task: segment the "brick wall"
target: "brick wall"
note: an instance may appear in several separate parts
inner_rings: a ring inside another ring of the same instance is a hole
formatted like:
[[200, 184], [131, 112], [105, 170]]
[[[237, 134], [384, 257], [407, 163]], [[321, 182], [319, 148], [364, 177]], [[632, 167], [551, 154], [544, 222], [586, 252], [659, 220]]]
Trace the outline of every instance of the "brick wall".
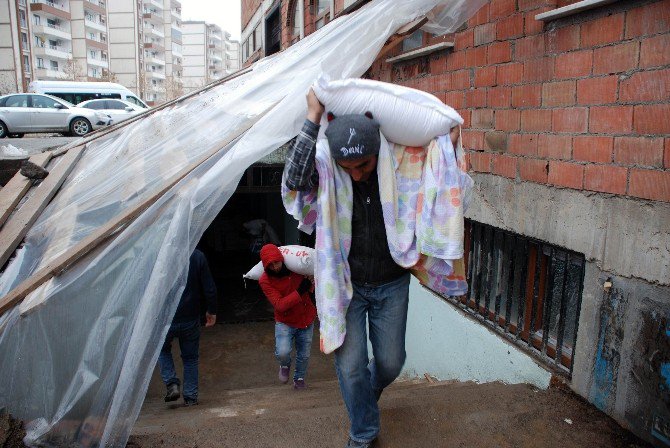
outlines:
[[253, 16], [261, 5], [263, 0], [241, 0], [241, 27], [242, 31], [246, 27]]
[[397, 83], [431, 92], [459, 111], [465, 119], [464, 138], [472, 171], [490, 173], [522, 181], [670, 202], [670, 0], [652, 1], [626, 0], [544, 24], [534, 19], [537, 14], [575, 1], [511, 0], [493, 0], [469, 21], [466, 28], [454, 36], [454, 51], [392, 65], [377, 61], [366, 76]]

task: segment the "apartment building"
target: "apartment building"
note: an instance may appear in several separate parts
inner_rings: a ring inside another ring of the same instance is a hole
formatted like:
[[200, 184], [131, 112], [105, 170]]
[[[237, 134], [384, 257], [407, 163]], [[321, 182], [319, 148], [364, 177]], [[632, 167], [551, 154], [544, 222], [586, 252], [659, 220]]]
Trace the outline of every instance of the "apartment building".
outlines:
[[239, 69], [239, 43], [231, 39], [231, 34], [223, 30], [217, 25], [207, 23], [203, 21], [188, 21], [183, 23], [183, 51], [184, 56], [183, 63], [184, 71], [183, 75], [185, 91], [192, 91], [211, 82], [226, 76]]
[[75, 80], [100, 80], [109, 78], [107, 11], [106, 1], [100, 0], [33, 0], [29, 2], [25, 0], [0, 0], [0, 91], [5, 92], [26, 90], [30, 81], [35, 79], [46, 80], [66, 79]]

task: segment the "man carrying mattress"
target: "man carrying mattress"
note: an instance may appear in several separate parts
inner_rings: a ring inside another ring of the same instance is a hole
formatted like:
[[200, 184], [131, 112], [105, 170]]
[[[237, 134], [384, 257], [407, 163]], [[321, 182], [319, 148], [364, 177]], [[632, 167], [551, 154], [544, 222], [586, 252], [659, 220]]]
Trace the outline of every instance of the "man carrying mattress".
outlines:
[[[353, 295], [346, 311], [346, 334], [342, 343], [335, 351], [335, 363], [341, 391], [351, 423], [349, 438], [346, 447], [369, 447], [378, 435], [380, 428], [380, 415], [377, 403], [385, 387], [392, 383], [400, 373], [406, 358], [405, 338], [410, 277], [410, 272], [395, 262], [389, 248], [377, 172], [380, 143], [379, 125], [371, 114], [333, 116], [329, 113], [326, 134], [332, 159], [351, 179], [351, 243], [347, 258]], [[308, 111], [302, 130], [288, 152], [284, 173], [285, 188], [296, 192], [316, 191], [319, 184], [319, 174], [315, 168], [316, 142], [324, 107], [311, 89], [307, 97]], [[369, 326], [373, 358], [368, 360], [366, 318]], [[342, 204], [338, 202], [335, 214], [340, 217]], [[317, 232], [317, 252], [320, 237]], [[348, 229], [346, 223], [339, 226]], [[338, 271], [345, 269], [339, 266]]]

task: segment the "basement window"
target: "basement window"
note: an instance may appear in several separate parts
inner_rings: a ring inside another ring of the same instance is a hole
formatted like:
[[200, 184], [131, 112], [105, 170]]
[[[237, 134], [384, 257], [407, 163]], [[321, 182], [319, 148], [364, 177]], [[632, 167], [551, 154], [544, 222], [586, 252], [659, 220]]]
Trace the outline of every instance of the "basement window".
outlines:
[[430, 55], [439, 51], [453, 48], [453, 34], [441, 35], [430, 34], [420, 29], [403, 39], [401, 46], [401, 53], [398, 55], [385, 60], [388, 63], [396, 63]]
[[504, 336], [564, 374], [570, 374], [572, 369], [585, 269], [585, 255], [473, 221], [466, 220], [465, 241], [465, 259], [469, 291], [467, 295], [459, 298], [452, 298], [459, 306], [499, 332]]

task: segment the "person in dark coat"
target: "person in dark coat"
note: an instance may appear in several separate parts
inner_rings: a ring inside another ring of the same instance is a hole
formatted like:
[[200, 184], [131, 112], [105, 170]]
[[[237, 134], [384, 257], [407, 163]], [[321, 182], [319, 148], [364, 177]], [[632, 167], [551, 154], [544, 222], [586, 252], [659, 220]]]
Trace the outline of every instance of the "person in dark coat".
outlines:
[[183, 391], [184, 405], [189, 406], [198, 404], [198, 372], [200, 325], [200, 303], [203, 297], [207, 304], [205, 327], [212, 327], [216, 322], [217, 296], [216, 287], [212, 277], [204, 254], [196, 249], [190, 257], [187, 281], [186, 285], [159, 356], [159, 364], [161, 377], [167, 389], [164, 401], [169, 402], [178, 400], [180, 396], [180, 381], [176, 373], [171, 351], [172, 339], [178, 338], [183, 364]]

